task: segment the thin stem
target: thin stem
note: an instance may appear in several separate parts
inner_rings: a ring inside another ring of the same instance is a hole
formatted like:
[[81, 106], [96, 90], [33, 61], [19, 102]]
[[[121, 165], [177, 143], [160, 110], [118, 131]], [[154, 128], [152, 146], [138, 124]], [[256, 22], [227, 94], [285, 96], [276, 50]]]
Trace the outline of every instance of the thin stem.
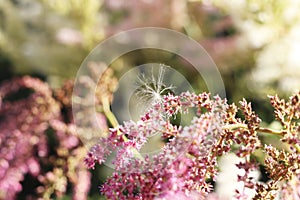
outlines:
[[110, 108], [109, 99], [106, 97], [104, 97], [100, 100], [102, 100], [103, 111], [108, 120], [113, 127], [115, 128], [119, 125], [117, 120], [115, 116], [111, 111]]
[[294, 146], [297, 152], [300, 153], [300, 146], [297, 144], [294, 145]]
[[283, 136], [286, 132], [285, 130], [275, 130], [267, 128], [259, 127], [255, 130], [259, 132], [269, 133], [275, 135]]
[[[260, 132], [269, 133], [275, 135], [283, 136], [286, 132], [285, 130], [275, 130], [267, 128], [259, 127], [258, 127], [254, 130]], [[249, 127], [245, 124], [237, 123], [239, 124], [230, 124], [223, 126], [223, 129], [237, 129], [239, 128], [246, 129]]]
[[[111, 125], [115, 128], [119, 126], [119, 124], [115, 116], [110, 109], [109, 99], [106, 97], [104, 97], [100, 100], [102, 100], [103, 111], [108, 120]], [[144, 160], [143, 156], [139, 153], [137, 149], [133, 148], [132, 147], [133, 154], [135, 157], [141, 160]], [[123, 140], [126, 142], [129, 140], [125, 135], [122, 135]], [[117, 134], [120, 135], [121, 135], [121, 132], [118, 130]]]
[[[267, 128], [259, 127], [255, 129], [256, 131], [261, 132], [267, 133], [280, 136], [284, 136], [287, 132], [286, 130], [276, 130]], [[223, 126], [223, 129], [231, 129], [231, 130], [240, 128], [245, 129], [246, 129], [249, 127], [245, 124], [237, 123], [239, 124], [230, 124]], [[299, 154], [300, 152], [300, 146], [297, 144], [293, 144], [294, 147]]]

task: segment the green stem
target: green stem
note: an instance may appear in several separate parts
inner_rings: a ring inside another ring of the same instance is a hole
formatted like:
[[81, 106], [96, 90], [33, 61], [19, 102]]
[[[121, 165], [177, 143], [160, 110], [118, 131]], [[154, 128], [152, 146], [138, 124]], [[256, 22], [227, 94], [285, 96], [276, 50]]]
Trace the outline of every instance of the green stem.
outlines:
[[108, 120], [113, 127], [115, 128], [119, 125], [117, 120], [115, 116], [111, 111], [110, 108], [109, 99], [107, 97], [103, 97], [102, 100], [103, 111]]
[[[266, 128], [260, 127], [258, 127], [254, 130], [260, 132], [267, 133], [279, 136], [283, 136], [288, 132], [285, 130], [277, 130]], [[245, 124], [237, 123], [239, 124], [230, 124], [223, 126], [223, 129], [231, 129], [231, 130], [240, 128], [245, 129], [246, 129], [249, 127]], [[295, 144], [293, 145], [298, 153], [300, 153], [300, 146], [297, 144]]]
[[294, 145], [294, 146], [297, 152], [300, 153], [300, 146], [297, 144]]
[[[270, 129], [268, 128], [258, 127], [254, 130], [260, 132], [269, 133], [275, 135], [283, 136], [286, 132], [285, 130], [279, 130], [281, 131], [277, 130]], [[239, 124], [230, 124], [223, 126], [223, 129], [237, 129], [239, 128], [246, 129], [249, 127], [245, 124], [237, 123]]]
[[[119, 126], [119, 124], [115, 116], [110, 109], [109, 99], [106, 97], [104, 97], [100, 100], [102, 100], [103, 111], [109, 122], [112, 126], [113, 127], [115, 128]], [[137, 149], [133, 148], [132, 149], [133, 153], [135, 157], [141, 160], [144, 160], [143, 156], [139, 153]], [[122, 135], [123, 140], [126, 142], [128, 141], [128, 138], [124, 135]], [[117, 134], [120, 135], [121, 135], [121, 132], [118, 130]]]

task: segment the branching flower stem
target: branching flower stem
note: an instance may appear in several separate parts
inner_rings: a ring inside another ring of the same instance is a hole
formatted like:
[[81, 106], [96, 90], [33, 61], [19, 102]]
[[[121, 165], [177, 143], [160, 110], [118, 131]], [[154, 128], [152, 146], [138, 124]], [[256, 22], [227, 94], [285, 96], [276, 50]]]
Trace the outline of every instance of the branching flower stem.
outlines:
[[[102, 101], [103, 109], [104, 113], [107, 118], [109, 122], [114, 128], [118, 127], [119, 124], [115, 116], [110, 109], [109, 99], [104, 97], [103, 96]], [[276, 130], [268, 128], [260, 127], [256, 128], [257, 133], [258, 132], [267, 133], [279, 136], [283, 136], [288, 131], [284, 130]], [[248, 127], [246, 124], [238, 123], [236, 124], [228, 124], [224, 126], [223, 125], [223, 129], [228, 129], [232, 130], [240, 128], [245, 129], [249, 128]], [[135, 149], [133, 149], [134, 156], [139, 159], [144, 160], [144, 159], [139, 152]], [[300, 146], [296, 144], [294, 146], [298, 153], [299, 151], [300, 153]], [[128, 141], [128, 138], [124, 135], [122, 136], [125, 142]], [[118, 129], [118, 134], [120, 134], [119, 130]]]
[[[286, 133], [286, 130], [279, 130], [281, 131], [277, 130], [270, 129], [268, 128], [259, 127], [255, 129], [257, 132], [261, 132], [268, 133], [275, 135], [282, 136]], [[229, 129], [231, 130], [240, 128], [245, 129], [246, 129], [249, 127], [245, 124], [239, 123], [235, 124], [230, 124], [223, 126], [223, 129]]]
[[[268, 128], [260, 127], [259, 127], [255, 129], [258, 132], [267, 133], [279, 136], [283, 136], [288, 132], [285, 130], [276, 130]], [[223, 125], [223, 129], [228, 129], [232, 130], [240, 128], [245, 129], [247, 129], [248, 128], [246, 124], [238, 123], [236, 124], [228, 124], [224, 126]], [[298, 152], [300, 152], [300, 146], [298, 144], [294, 144], [296, 145], [293, 145], [297, 151]]]
[[[102, 99], [102, 101], [103, 111], [109, 122], [112, 126], [112, 127], [116, 128], [120, 125], [119, 124], [115, 116], [111, 110], [110, 109], [110, 105], [109, 100], [108, 98], [104, 96]], [[139, 153], [137, 149], [133, 148], [132, 149], [133, 153], [135, 157], [141, 160], [144, 160], [143, 156]], [[126, 142], [128, 141], [128, 138], [124, 135], [122, 135], [123, 140]], [[118, 135], [121, 135], [121, 133], [118, 129]]]

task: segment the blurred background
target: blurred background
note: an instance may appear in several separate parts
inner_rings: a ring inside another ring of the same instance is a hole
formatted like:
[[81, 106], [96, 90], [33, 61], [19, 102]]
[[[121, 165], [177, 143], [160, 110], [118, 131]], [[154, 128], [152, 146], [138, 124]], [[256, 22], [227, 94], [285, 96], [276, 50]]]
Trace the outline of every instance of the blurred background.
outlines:
[[[121, 31], [139, 27], [151, 26], [168, 28], [184, 33], [200, 43], [207, 51], [215, 62], [222, 76], [225, 86], [228, 101], [236, 103], [244, 97], [252, 103], [254, 109], [268, 126], [279, 127], [273, 120], [273, 111], [266, 96], [278, 94], [282, 97], [287, 97], [300, 88], [300, 0], [271, 0], [267, 1], [251, 0], [132, 0], [128, 1], [120, 0], [0, 0], [0, 84], [13, 78], [28, 75], [38, 78], [55, 90], [62, 87], [66, 81], [74, 79], [77, 71], [84, 59], [95, 46], [107, 38]], [[135, 66], [154, 61], [174, 67], [187, 78], [197, 92], [205, 91], [206, 87], [201, 77], [195, 76], [195, 70], [184, 61], [169, 53], [149, 50], [131, 52], [115, 61], [111, 66], [117, 79], [126, 71]], [[91, 188], [88, 194], [89, 198], [99, 198], [98, 187], [109, 173], [99, 167], [93, 171]], [[26, 195], [31, 193], [34, 189], [21, 187], [12, 198], [25, 199]], [[70, 199], [72, 195], [72, 190], [67, 188], [61, 195], [52, 194], [48, 197], [55, 198]], [[3, 150], [3, 140], [0, 144]]]
[[[300, 4], [297, 0], [280, 1], [272, 0], [264, 2], [249, 0], [238, 1], [233, 0], [226, 2], [215, 0], [196, 1], [178, 0], [135, 0], [131, 1], [117, 0], [70, 0], [66, 1], [52, 0], [1, 0], [0, 9], [0, 52], [1, 80], [5, 79], [17, 74], [28, 74], [43, 77], [52, 87], [59, 87], [65, 79], [74, 78], [82, 61], [97, 44], [112, 35], [124, 30], [138, 27], [153, 26], [168, 28], [185, 33], [200, 43], [213, 58], [222, 74], [226, 86], [228, 99], [235, 101], [243, 96], [253, 98], [258, 101], [266, 98], [266, 94], [272, 94], [276, 92], [283, 95], [289, 94], [300, 87], [300, 62], [298, 55], [300, 48], [300, 17], [299, 12]], [[159, 59], [156, 52], [134, 52], [121, 61], [114, 64], [116, 73], [126, 66], [135, 66], [150, 59]], [[175, 60], [172, 64], [173, 57], [164, 52], [159, 55], [164, 62], [168, 62], [173, 66], [182, 64]], [[136, 54], [142, 54], [138, 60]], [[191, 76], [188, 70], [185, 76]], [[192, 80], [196, 85], [198, 80]]]

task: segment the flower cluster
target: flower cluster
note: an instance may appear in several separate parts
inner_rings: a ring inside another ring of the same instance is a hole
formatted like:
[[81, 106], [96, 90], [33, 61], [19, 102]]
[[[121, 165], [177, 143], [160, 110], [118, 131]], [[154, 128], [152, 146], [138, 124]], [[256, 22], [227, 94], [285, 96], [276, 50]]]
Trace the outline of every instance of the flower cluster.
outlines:
[[[94, 168], [96, 162], [102, 164], [112, 152], [116, 152], [113, 162], [116, 170], [101, 187], [101, 192], [109, 199], [214, 199], [218, 198], [213, 193], [213, 182], [217, 179], [219, 167], [217, 158], [231, 151], [244, 160], [236, 165], [243, 173], [238, 175], [238, 181], [243, 182], [243, 187], [236, 190], [235, 199], [248, 199], [253, 197], [245, 193], [246, 188], [256, 191], [254, 199], [271, 199], [277, 195], [276, 191], [279, 187], [287, 189], [281, 191], [281, 195], [297, 195], [294, 189], [299, 187], [299, 155], [298, 142], [299, 124], [299, 113], [299, 93], [295, 94], [288, 103], [281, 110], [282, 101], [275, 97], [271, 97], [271, 102], [275, 109], [276, 118], [288, 124], [279, 131], [261, 127], [259, 118], [252, 109], [251, 104], [244, 99], [240, 102], [239, 108], [233, 104], [229, 104], [218, 96], [211, 98], [208, 93], [197, 94], [186, 92], [177, 96], [170, 94], [163, 96], [161, 101], [155, 101], [150, 109], [136, 122], [130, 121], [109, 130], [108, 137], [99, 138], [99, 143], [92, 147], [85, 160], [88, 167]], [[250, 173], [258, 168], [258, 162], [251, 156], [257, 149], [262, 149], [266, 152], [265, 167], [270, 179], [267, 184], [256, 181]], [[157, 155], [142, 155], [138, 152], [146, 142], [148, 138], [157, 133], [161, 134], [166, 144]], [[281, 141], [291, 145], [291, 149], [280, 151], [269, 145], [264, 148], [258, 137], [258, 133], [268, 133], [283, 136]], [[196, 109], [195, 115], [190, 124], [186, 126], [177, 126], [171, 123], [170, 118], [180, 112], [183, 116], [191, 108]], [[237, 117], [238, 109], [243, 113], [244, 119]], [[287, 140], [292, 134], [293, 140]]]
[[[87, 170], [82, 161], [86, 151], [75, 134], [75, 127], [72, 121], [70, 110], [70, 96], [72, 87], [72, 82], [68, 82], [64, 87], [54, 92], [49, 88], [47, 84], [36, 78], [26, 76], [21, 78], [16, 78], [3, 83], [0, 87], [0, 184], [0, 199], [16, 199], [19, 192], [22, 192], [22, 196], [29, 199], [50, 199], [50, 197], [59, 197], [65, 194], [68, 188], [73, 188], [73, 199], [86, 199], [90, 184], [90, 172]], [[32, 191], [22, 191], [28, 180], [33, 181], [29, 184], [34, 186]]]
[[285, 102], [284, 98], [282, 100], [277, 97], [279, 96], [270, 96], [270, 100], [273, 107], [274, 107], [274, 111], [276, 119], [280, 121], [286, 131], [282, 133], [284, 136], [282, 140], [284, 142], [286, 142], [290, 144], [299, 144], [299, 136], [300, 128], [299, 124], [300, 112], [300, 94], [298, 93], [291, 97], [289, 102]]

